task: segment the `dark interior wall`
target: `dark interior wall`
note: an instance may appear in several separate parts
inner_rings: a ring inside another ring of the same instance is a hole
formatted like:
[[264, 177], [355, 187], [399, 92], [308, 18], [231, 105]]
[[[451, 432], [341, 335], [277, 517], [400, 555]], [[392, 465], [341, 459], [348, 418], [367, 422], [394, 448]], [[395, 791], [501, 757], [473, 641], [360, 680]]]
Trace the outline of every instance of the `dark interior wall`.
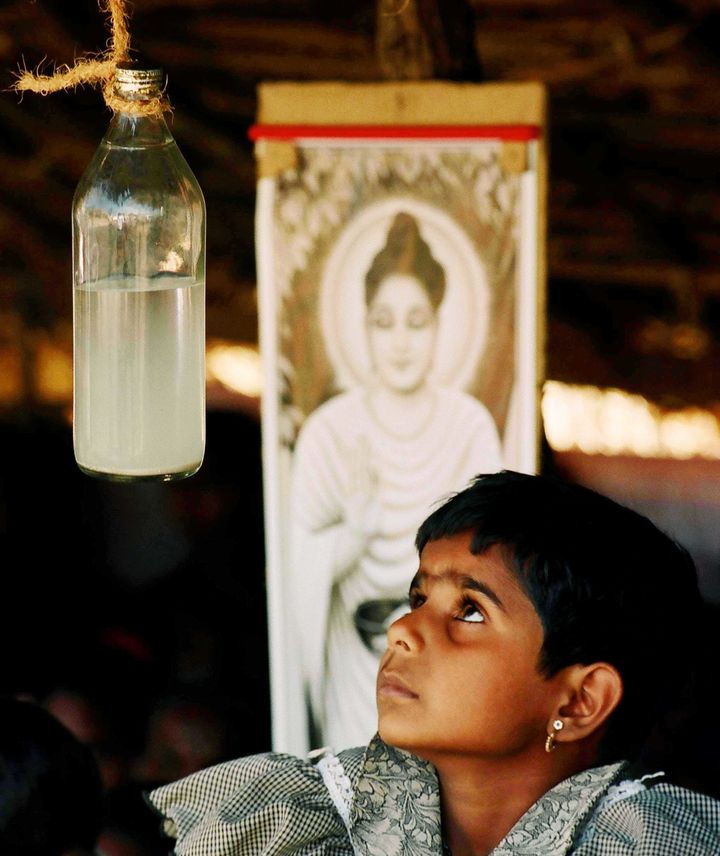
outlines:
[[22, 692], [41, 698], [58, 685], [73, 684], [105, 693], [128, 711], [135, 703], [138, 716], [159, 697], [175, 694], [221, 699], [235, 706], [244, 725], [247, 750], [269, 745], [269, 710], [260, 435], [257, 421], [243, 413], [216, 411], [208, 414], [206, 458], [198, 474], [181, 482], [120, 484], [87, 478], [74, 464], [70, 427], [55, 418], [37, 416], [0, 424], [6, 454], [0, 473], [0, 536], [3, 546], [2, 600], [5, 606], [0, 632], [5, 657], [0, 672], [0, 692]]
[[715, 461], [656, 459], [645, 459], [628, 456], [587, 455], [577, 452], [565, 452], [554, 455], [555, 469], [559, 474], [592, 488], [644, 514], [691, 552], [697, 566], [701, 592], [707, 601], [720, 606], [720, 494], [717, 489], [720, 472], [720, 464]]

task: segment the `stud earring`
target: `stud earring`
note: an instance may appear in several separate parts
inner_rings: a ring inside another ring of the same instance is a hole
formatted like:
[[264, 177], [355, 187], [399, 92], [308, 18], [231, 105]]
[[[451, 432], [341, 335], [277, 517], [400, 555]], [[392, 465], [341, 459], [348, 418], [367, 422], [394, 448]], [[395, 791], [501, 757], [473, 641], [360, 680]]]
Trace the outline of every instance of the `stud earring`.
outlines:
[[552, 732], [547, 737], [545, 743], [545, 750], [548, 754], [555, 750], [556, 746], [555, 741], [555, 736], [564, 726], [563, 720], [557, 719], [552, 722]]

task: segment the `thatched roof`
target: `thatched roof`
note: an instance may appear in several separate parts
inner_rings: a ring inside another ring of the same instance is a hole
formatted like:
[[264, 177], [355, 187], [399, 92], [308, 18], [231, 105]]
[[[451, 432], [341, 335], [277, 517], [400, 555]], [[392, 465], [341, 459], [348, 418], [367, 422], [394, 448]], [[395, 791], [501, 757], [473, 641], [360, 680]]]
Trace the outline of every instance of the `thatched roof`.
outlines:
[[[711, 405], [720, 399], [718, 339], [720, 276], [716, 261], [720, 246], [718, 160], [720, 148], [720, 13], [712, 0], [665, 3], [611, 0], [445, 0], [417, 0], [434, 77], [489, 81], [540, 80], [547, 84], [550, 100], [549, 289], [548, 376], [557, 380], [620, 386], [666, 403]], [[393, 68], [378, 59], [376, 3], [194, 0], [142, 0], [131, 7], [132, 45], [166, 68], [173, 107], [172, 131], [197, 174], [208, 200], [208, 335], [253, 342], [257, 334], [254, 244], [255, 164], [247, 130], [255, 118], [257, 83], [267, 80], [382, 80]], [[8, 92], [17, 63], [71, 63], [79, 54], [103, 48], [109, 32], [94, 0], [69, 4], [63, 0], [13, 0], [0, 8], [0, 60], [3, 91], [0, 108], [0, 342], [15, 341], [23, 330], [50, 327], [67, 331], [70, 311], [70, 207], [73, 190], [110, 117], [98, 91], [88, 89], [45, 97]]]

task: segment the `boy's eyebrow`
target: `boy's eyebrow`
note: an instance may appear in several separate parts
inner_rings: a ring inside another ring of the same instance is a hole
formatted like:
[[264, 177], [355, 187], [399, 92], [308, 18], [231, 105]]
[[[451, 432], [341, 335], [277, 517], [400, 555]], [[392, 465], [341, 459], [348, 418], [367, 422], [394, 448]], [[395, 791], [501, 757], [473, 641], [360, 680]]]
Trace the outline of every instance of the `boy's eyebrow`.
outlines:
[[413, 578], [410, 585], [410, 591], [420, 586], [423, 581], [431, 576], [440, 581], [449, 579], [461, 588], [476, 591], [483, 594], [499, 608], [504, 611], [507, 611], [501, 599], [492, 588], [474, 577], [451, 570], [448, 570], [436, 575], [431, 575], [423, 571], [418, 571]]

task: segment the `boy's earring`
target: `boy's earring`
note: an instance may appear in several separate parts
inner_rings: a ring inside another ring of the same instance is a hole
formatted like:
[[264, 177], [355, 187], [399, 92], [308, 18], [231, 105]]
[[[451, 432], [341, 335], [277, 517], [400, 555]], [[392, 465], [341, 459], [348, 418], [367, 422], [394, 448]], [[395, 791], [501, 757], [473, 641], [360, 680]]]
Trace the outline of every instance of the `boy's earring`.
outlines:
[[545, 743], [545, 750], [548, 754], [555, 750], [556, 746], [555, 741], [555, 736], [564, 726], [563, 720], [557, 719], [552, 722], [552, 732], [547, 737]]

